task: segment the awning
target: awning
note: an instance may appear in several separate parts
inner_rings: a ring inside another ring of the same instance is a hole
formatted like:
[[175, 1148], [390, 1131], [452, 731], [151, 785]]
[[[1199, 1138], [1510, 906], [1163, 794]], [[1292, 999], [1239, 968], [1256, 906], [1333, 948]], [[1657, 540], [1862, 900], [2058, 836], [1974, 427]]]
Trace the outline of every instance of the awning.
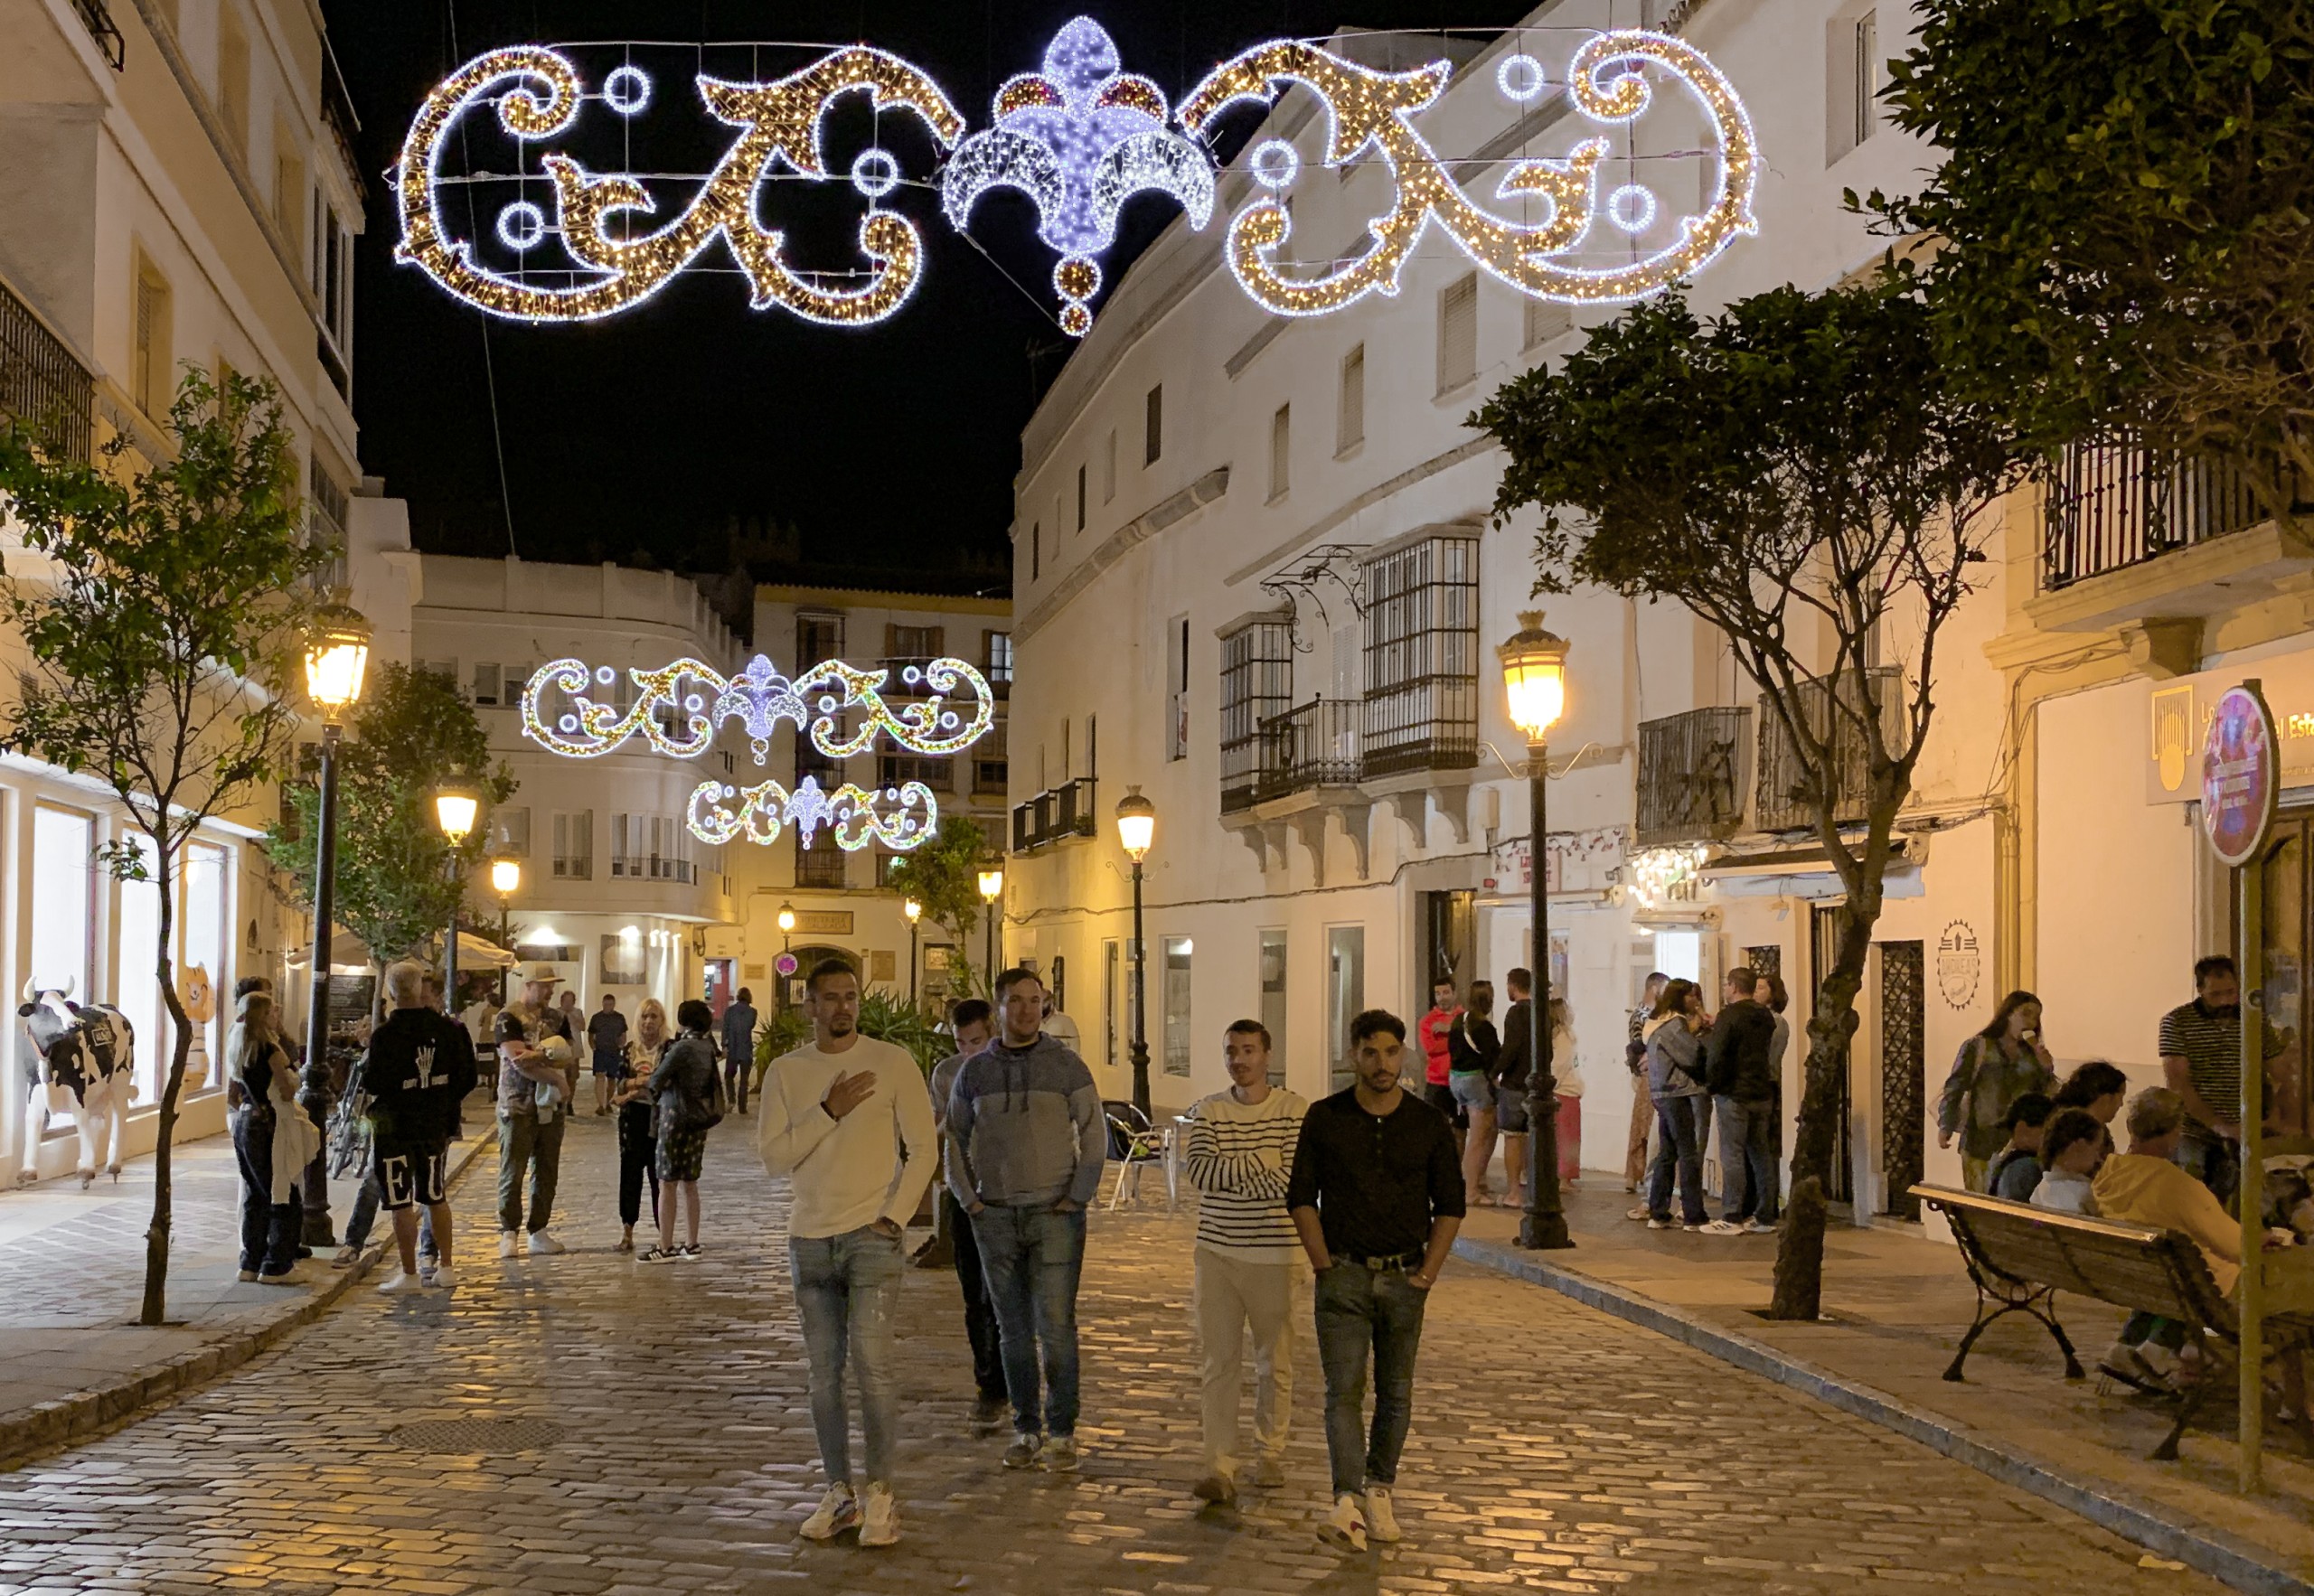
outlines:
[[461, 930], [458, 939], [458, 960], [461, 970], [469, 971], [483, 968], [510, 968], [518, 962], [515, 953], [473, 933]]

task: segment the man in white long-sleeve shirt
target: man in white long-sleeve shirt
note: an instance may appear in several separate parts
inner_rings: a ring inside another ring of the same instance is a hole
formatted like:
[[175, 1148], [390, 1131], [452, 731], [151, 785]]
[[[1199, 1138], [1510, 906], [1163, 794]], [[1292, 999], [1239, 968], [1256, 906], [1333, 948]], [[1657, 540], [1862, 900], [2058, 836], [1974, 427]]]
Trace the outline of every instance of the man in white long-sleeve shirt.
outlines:
[[1290, 1327], [1295, 1290], [1305, 1271], [1303, 1253], [1284, 1199], [1307, 1102], [1268, 1081], [1272, 1037], [1255, 1019], [1239, 1019], [1226, 1033], [1227, 1063], [1233, 1086], [1198, 1103], [1189, 1130], [1187, 1172], [1201, 1196], [1194, 1260], [1196, 1318], [1202, 1351], [1202, 1417], [1204, 1474], [1193, 1489], [1199, 1498], [1221, 1505], [1236, 1501], [1244, 1336], [1251, 1327], [1256, 1384], [1254, 1430], [1258, 1456], [1251, 1476], [1259, 1486], [1281, 1485], [1292, 1390]]
[[[790, 1240], [791, 1277], [805, 1342], [812, 1413], [828, 1482], [823, 1499], [801, 1528], [807, 1538], [824, 1541], [857, 1525], [862, 1546], [890, 1545], [899, 1538], [892, 1481], [898, 1417], [893, 1324], [905, 1262], [901, 1235], [938, 1168], [936, 1134], [924, 1076], [912, 1056], [900, 1047], [859, 1035], [860, 983], [855, 970], [839, 958], [817, 963], [806, 981], [806, 1005], [814, 1024], [814, 1043], [774, 1060], [765, 1077], [758, 1132], [760, 1155], [769, 1175], [791, 1178]], [[866, 1456], [864, 1499], [854, 1492], [843, 1385], [848, 1363], [859, 1389]]]

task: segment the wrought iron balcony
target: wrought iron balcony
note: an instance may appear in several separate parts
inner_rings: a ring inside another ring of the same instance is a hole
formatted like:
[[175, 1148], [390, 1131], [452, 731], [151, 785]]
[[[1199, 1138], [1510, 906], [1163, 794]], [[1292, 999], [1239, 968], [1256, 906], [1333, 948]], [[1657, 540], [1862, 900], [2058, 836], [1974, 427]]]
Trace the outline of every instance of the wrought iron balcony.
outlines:
[[1749, 708], [1705, 708], [1641, 723], [1638, 728], [1639, 752], [1635, 842], [1642, 848], [1727, 839], [1742, 828], [1751, 755]]
[[2054, 592], [2083, 579], [2138, 564], [2180, 549], [2244, 530], [2267, 519], [2240, 473], [2215, 462], [2151, 449], [2126, 437], [2080, 440], [2065, 447], [2045, 500], [2044, 587]]
[[1363, 704], [1355, 700], [1314, 698], [1304, 704], [1260, 722], [1258, 766], [1254, 798], [1257, 802], [1318, 788], [1356, 785], [1361, 775]]
[[0, 412], [37, 432], [50, 447], [77, 462], [88, 461], [93, 431], [94, 386], [91, 377], [65, 344], [4, 284], [0, 284]]
[[[1836, 819], [1842, 825], [1865, 820], [1869, 798], [1868, 746], [1859, 718], [1864, 707], [1864, 680], [1852, 671], [1837, 678], [1840, 709], [1836, 713], [1833, 679], [1820, 679], [1806, 685], [1802, 707], [1811, 736], [1830, 745], [1834, 767]], [[1801, 760], [1778, 716], [1764, 703], [1759, 709], [1756, 821], [1759, 830], [1771, 832], [1812, 831], [1818, 823], [1818, 811], [1802, 793]], [[1877, 704], [1882, 739], [1890, 747], [1899, 746], [1907, 735], [1905, 695], [1901, 673], [1895, 667], [1877, 667], [1867, 673]]]
[[1087, 775], [1039, 793], [1012, 808], [1012, 852], [1023, 853], [1074, 837], [1091, 837], [1096, 834], [1098, 821], [1096, 806], [1096, 779]]

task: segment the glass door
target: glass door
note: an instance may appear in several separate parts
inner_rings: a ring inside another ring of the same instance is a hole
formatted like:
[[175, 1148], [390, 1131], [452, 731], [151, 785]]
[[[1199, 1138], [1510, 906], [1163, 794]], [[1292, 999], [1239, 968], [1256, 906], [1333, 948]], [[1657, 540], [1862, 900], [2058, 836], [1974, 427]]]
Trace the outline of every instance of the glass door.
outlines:
[[2309, 830], [2314, 830], [2314, 811], [2286, 811], [2277, 818], [2270, 847], [2261, 868], [2262, 893], [2262, 960], [2258, 972], [2266, 1018], [2283, 1040], [2284, 1050], [2268, 1072], [2272, 1098], [2268, 1112], [2289, 1133], [2301, 1133], [2306, 1123], [2309, 1070], [2306, 984], [2309, 903], [2308, 882]]

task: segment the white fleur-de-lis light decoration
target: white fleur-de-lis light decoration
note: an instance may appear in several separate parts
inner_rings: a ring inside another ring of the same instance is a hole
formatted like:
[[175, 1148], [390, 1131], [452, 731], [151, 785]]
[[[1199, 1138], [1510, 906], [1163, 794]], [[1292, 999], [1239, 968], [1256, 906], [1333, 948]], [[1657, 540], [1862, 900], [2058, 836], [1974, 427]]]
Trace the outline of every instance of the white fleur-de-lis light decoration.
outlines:
[[1013, 77], [994, 97], [992, 129], [966, 137], [944, 172], [942, 202], [951, 222], [962, 231], [978, 198], [992, 187], [1012, 186], [1030, 196], [1040, 213], [1039, 239], [1062, 256], [1054, 274], [1063, 331], [1080, 337], [1092, 324], [1088, 302], [1102, 282], [1096, 258], [1114, 242], [1119, 212], [1126, 198], [1148, 189], [1171, 193], [1198, 229], [1210, 217], [1214, 197], [1214, 173], [1203, 151], [1169, 128], [1170, 112], [1164, 95], [1146, 78], [1123, 72], [1115, 43], [1099, 24], [1081, 15], [1064, 25], [1047, 49], [1040, 72]]
[[[789, 680], [760, 654], [730, 677], [693, 658], [625, 672], [636, 695], [630, 706], [619, 707], [617, 670], [568, 658], [542, 665], [524, 685], [521, 707], [525, 735], [552, 752], [572, 758], [600, 757], [640, 735], [657, 752], [682, 759], [707, 753], [722, 724], [736, 719], [748, 737], [755, 764], [767, 763], [770, 737], [782, 722], [793, 723], [825, 757], [842, 759], [865, 752], [879, 736], [913, 755], [940, 756], [960, 752], [984, 736], [993, 724], [993, 694], [978, 671], [963, 660], [948, 657], [902, 665], [895, 685], [887, 669], [860, 670], [838, 660], [823, 661]], [[902, 852], [918, 845], [936, 829], [937, 807], [929, 788], [914, 782], [872, 792], [847, 783], [831, 793], [808, 776], [792, 791], [773, 781], [745, 788], [711, 781], [695, 790], [688, 821], [693, 834], [715, 843], [738, 837], [767, 845], [789, 826], [806, 840], [824, 827], [847, 851], [878, 841]], [[910, 700], [895, 708], [884, 695], [895, 690]]]

